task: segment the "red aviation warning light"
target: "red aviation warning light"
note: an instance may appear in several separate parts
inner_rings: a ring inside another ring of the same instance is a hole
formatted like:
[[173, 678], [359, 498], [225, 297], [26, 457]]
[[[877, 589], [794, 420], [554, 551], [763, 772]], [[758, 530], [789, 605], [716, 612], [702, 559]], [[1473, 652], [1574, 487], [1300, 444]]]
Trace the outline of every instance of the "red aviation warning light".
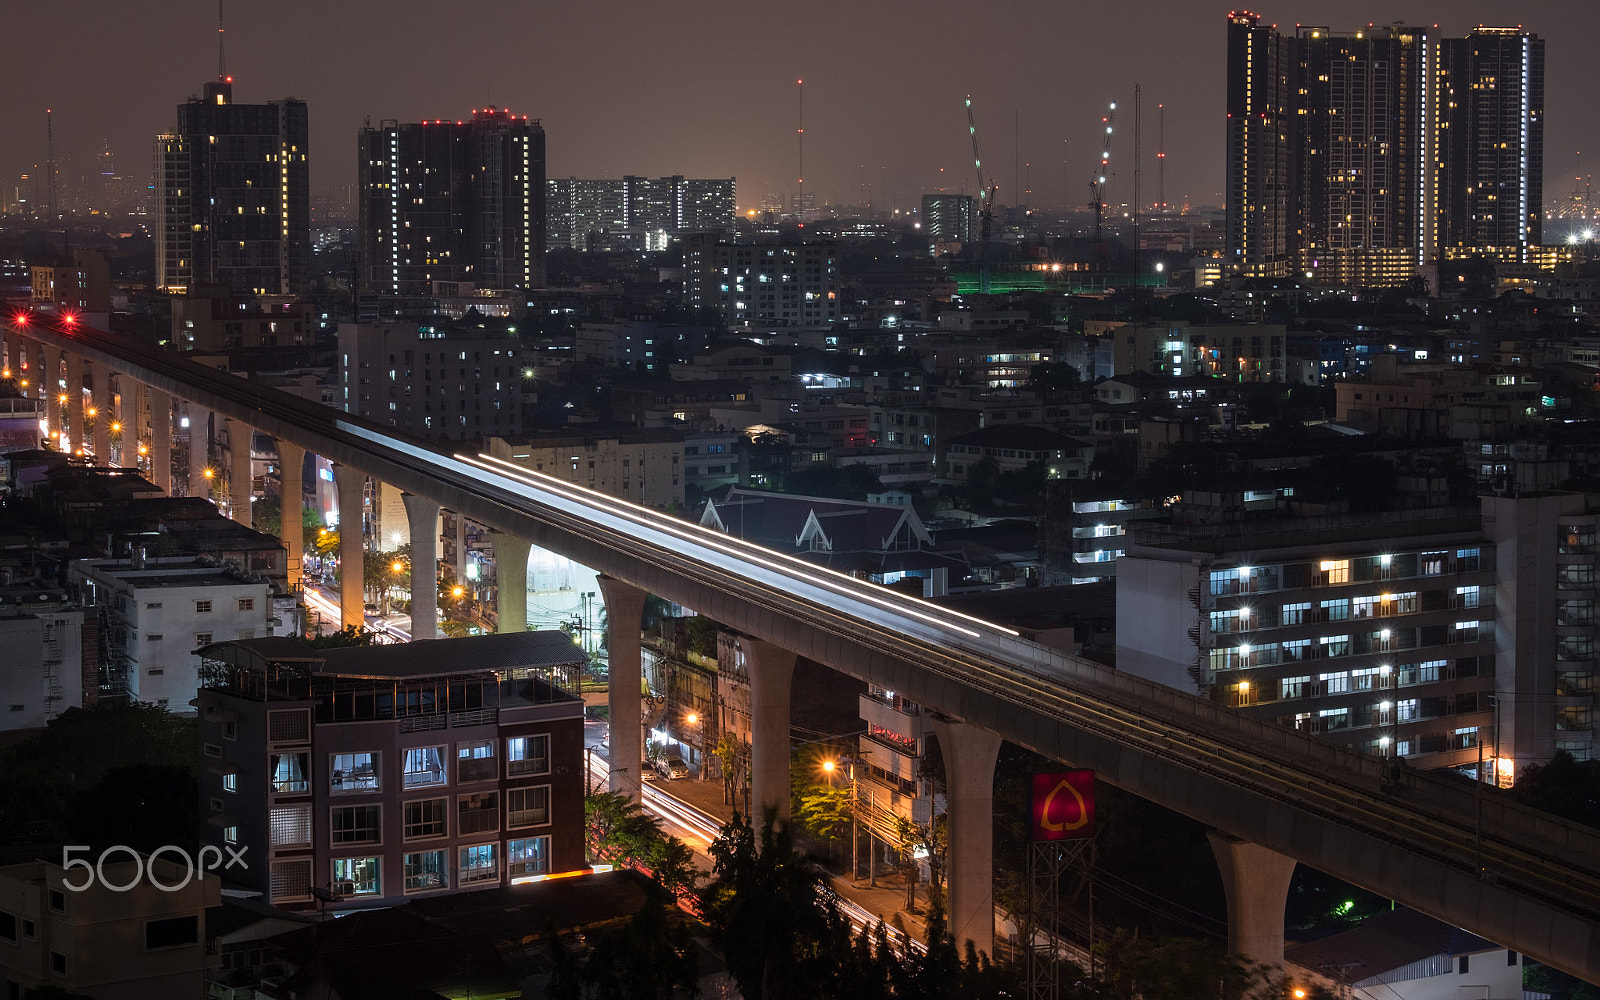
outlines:
[[1031, 841], [1042, 842], [1089, 838], [1095, 834], [1094, 805], [1094, 770], [1081, 769], [1032, 775], [1031, 792]]

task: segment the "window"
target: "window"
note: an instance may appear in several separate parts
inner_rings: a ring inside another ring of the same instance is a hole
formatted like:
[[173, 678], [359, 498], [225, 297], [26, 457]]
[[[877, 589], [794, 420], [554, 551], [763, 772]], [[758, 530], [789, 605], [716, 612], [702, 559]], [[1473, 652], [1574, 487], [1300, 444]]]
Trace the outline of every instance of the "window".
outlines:
[[458, 796], [458, 834], [463, 836], [476, 833], [490, 832], [498, 829], [499, 792], [489, 791]]
[[270, 811], [270, 843], [272, 847], [310, 847], [312, 840], [312, 807], [310, 803], [273, 807]]
[[479, 741], [467, 743], [458, 744], [457, 781], [462, 782], [492, 780], [497, 777], [498, 771], [494, 755], [494, 741]]
[[1380, 603], [1380, 597], [1372, 596], [1354, 598], [1351, 603], [1351, 613], [1353, 618], [1371, 618], [1377, 616]]
[[154, 610], [161, 609], [163, 606], [162, 602], [151, 602], [145, 604], [146, 610]]
[[405, 880], [404, 891], [408, 893], [433, 890], [448, 887], [446, 853], [443, 849], [404, 855]]
[[332, 863], [332, 877], [334, 891], [343, 896], [379, 895], [381, 892], [380, 857], [361, 857], [357, 858], [334, 859]]
[[332, 792], [337, 792], [379, 789], [380, 784], [377, 766], [378, 754], [371, 752], [333, 754], [330, 758]]
[[447, 781], [443, 761], [444, 747], [409, 748], [405, 752], [403, 779], [404, 786], [408, 788], [443, 784]]
[[544, 875], [549, 873], [549, 836], [508, 841], [507, 849], [508, 876], [514, 879], [520, 876]]
[[380, 839], [381, 819], [381, 806], [375, 805], [332, 807], [330, 811], [330, 841], [332, 845], [378, 843]]
[[1380, 686], [1381, 668], [1377, 667], [1358, 668], [1351, 671], [1352, 686], [1355, 691], [1371, 691]]
[[57, 890], [49, 890], [49, 907], [52, 912], [66, 914], [66, 898], [64, 892]]
[[1288, 677], [1280, 679], [1280, 699], [1296, 699], [1305, 697], [1311, 680], [1309, 675]]
[[223, 838], [225, 843], [235, 845], [239, 844], [239, 827], [236, 825], [223, 826]]
[[1420, 553], [1419, 559], [1419, 574], [1425, 576], [1435, 576], [1443, 574], [1445, 565], [1446, 553], [1442, 551]]
[[67, 959], [63, 954], [52, 951], [50, 955], [51, 972], [56, 975], [63, 976], [67, 975]]
[[507, 790], [507, 828], [523, 827], [550, 823], [549, 808], [550, 786], [540, 786], [531, 788], [515, 788]]
[[225, 792], [234, 793], [238, 793], [238, 775], [236, 771], [230, 771], [221, 775], [221, 782], [222, 788]]
[[195, 633], [195, 646], [200, 647], [210, 645], [213, 638], [213, 633], [205, 632], [205, 633]]
[[249, 612], [254, 610], [254, 598], [239, 598], [237, 601], [237, 610], [241, 612]]
[[1309, 602], [1300, 603], [1286, 604], [1282, 606], [1282, 626], [1306, 624], [1311, 606]]
[[1326, 657], [1343, 656], [1348, 655], [1350, 651], [1350, 635], [1325, 636], [1318, 640], [1322, 651], [1322, 655]]
[[1347, 620], [1350, 616], [1350, 601], [1346, 599], [1338, 599], [1336, 600], [1322, 601], [1320, 604], [1323, 621], [1338, 621]]
[[1479, 586], [1464, 586], [1455, 588], [1455, 607], [1466, 608], [1475, 608], [1480, 606], [1481, 591]]
[[268, 713], [268, 740], [272, 743], [308, 743], [310, 739], [310, 711], [305, 709], [293, 710], [272, 711]]
[[151, 921], [145, 924], [145, 949], [152, 950], [198, 943], [198, 916], [192, 915]]
[[538, 735], [536, 736], [514, 737], [507, 739], [507, 776], [549, 773], [549, 735]]
[[1324, 684], [1324, 693], [1330, 695], [1350, 693], [1351, 689], [1351, 680], [1348, 672], [1337, 672], [1335, 673], [1323, 673], [1319, 675], [1319, 680]]
[[1480, 638], [1480, 623], [1476, 621], [1463, 621], [1454, 623], [1454, 633], [1451, 641], [1458, 642], [1474, 642]]
[[408, 840], [445, 836], [447, 828], [447, 798], [437, 798], [405, 802], [403, 806], [403, 837]]
[[195, 603], [195, 612], [198, 614], [207, 614], [212, 612], [212, 601], [208, 600], [197, 600]]
[[1350, 563], [1348, 559], [1342, 560], [1324, 560], [1319, 563], [1319, 570], [1323, 576], [1323, 582], [1327, 584], [1343, 584], [1349, 582]]
[[271, 784], [273, 792], [279, 794], [306, 793], [309, 789], [308, 771], [310, 754], [306, 752], [272, 754], [270, 758], [272, 770]]
[[17, 934], [18, 925], [16, 916], [0, 910], [0, 941], [6, 941], [12, 943], [16, 943], [18, 939]]
[[495, 843], [460, 848], [459, 884], [466, 885], [478, 882], [497, 881], [499, 877]]
[[1401, 722], [1414, 721], [1420, 718], [1419, 711], [1419, 699], [1402, 699], [1396, 702], [1396, 719]]
[[1350, 728], [1350, 714], [1347, 708], [1332, 709], [1322, 710], [1318, 713], [1324, 730], [1329, 731]]
[[1295, 661], [1308, 659], [1310, 655], [1310, 639], [1300, 639], [1281, 642], [1283, 657], [1284, 661]]

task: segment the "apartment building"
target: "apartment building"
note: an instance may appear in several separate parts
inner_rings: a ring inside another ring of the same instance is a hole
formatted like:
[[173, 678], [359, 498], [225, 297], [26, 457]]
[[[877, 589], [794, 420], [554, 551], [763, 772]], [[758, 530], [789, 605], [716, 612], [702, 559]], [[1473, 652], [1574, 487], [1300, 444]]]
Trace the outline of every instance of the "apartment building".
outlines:
[[865, 729], [859, 740], [860, 758], [855, 776], [863, 821], [874, 838], [892, 846], [899, 844], [898, 819], [924, 825], [930, 824], [937, 808], [930, 783], [921, 776], [921, 761], [932, 725], [922, 706], [891, 690], [871, 685], [859, 697], [859, 713]]
[[810, 326], [829, 324], [840, 319], [837, 247], [830, 243], [790, 244], [736, 244], [693, 236], [684, 239], [684, 302], [692, 309], [717, 309], [731, 328]]
[[98, 698], [98, 624], [94, 616], [85, 612], [62, 592], [40, 588], [0, 589], [0, 650], [5, 650], [5, 668], [0, 671], [0, 731], [40, 729], [69, 708], [95, 705]]
[[448, 651], [434, 642], [319, 650], [295, 639], [275, 638], [216, 643], [201, 650], [205, 684], [199, 695], [202, 839], [206, 844], [247, 850], [252, 866], [233, 880], [287, 909], [349, 909], [401, 903], [415, 896], [512, 884], [584, 870], [582, 700], [573, 693], [586, 657], [566, 633], [546, 630], [451, 639]]
[[1476, 770], [1480, 759], [1493, 760], [1494, 697], [1498, 664], [1496, 551], [1475, 508], [1436, 511], [1278, 523], [1269, 531], [1237, 525], [1193, 529], [1170, 541], [1135, 541], [1117, 561], [1118, 669], [1225, 702], [1302, 730], [1425, 767]]
[[149, 558], [136, 554], [128, 559], [90, 559], [73, 562], [68, 577], [83, 590], [84, 605], [95, 609], [105, 636], [107, 694], [162, 706], [177, 714], [188, 714], [199, 683], [200, 660], [193, 651], [212, 642], [268, 636], [271, 632], [272, 588], [265, 578], [190, 556]]
[[491, 437], [484, 444], [485, 451], [493, 457], [610, 495], [642, 504], [663, 509], [684, 503], [683, 467], [684, 457], [684, 436], [671, 429], [604, 428], [592, 426], [575, 428], [583, 433], [568, 433], [547, 437]]
[[119, 851], [93, 871], [83, 871], [80, 858], [70, 870], [49, 861], [37, 860], [0, 868], [0, 977], [8, 998], [32, 997], [39, 990], [54, 987], [60, 995], [91, 996], [99, 1000], [144, 1000], [151, 997], [194, 997], [204, 995], [206, 911], [221, 904], [221, 882], [214, 874], [198, 877], [167, 848], [160, 857], [131, 857]]
[[524, 353], [519, 340], [502, 325], [456, 325], [438, 319], [343, 325], [339, 333], [341, 408], [431, 440], [465, 440], [521, 433], [522, 423]]

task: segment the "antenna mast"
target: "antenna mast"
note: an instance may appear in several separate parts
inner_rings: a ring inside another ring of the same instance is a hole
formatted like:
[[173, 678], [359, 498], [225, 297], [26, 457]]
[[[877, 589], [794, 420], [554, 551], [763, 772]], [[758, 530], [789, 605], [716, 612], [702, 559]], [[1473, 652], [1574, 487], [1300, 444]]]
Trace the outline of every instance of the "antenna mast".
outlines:
[[1158, 163], [1158, 189], [1156, 207], [1159, 212], [1164, 213], [1169, 209], [1164, 194], [1164, 175], [1166, 154], [1164, 143], [1164, 103], [1158, 103], [1158, 151], [1156, 155]]
[[797, 79], [797, 181], [798, 187], [795, 207], [796, 215], [801, 216], [804, 210], [803, 149], [803, 79]]
[[46, 224], [46, 231], [57, 219], [56, 163], [53, 151], [53, 109], [46, 109], [47, 136], [47, 158], [46, 173], [47, 201], [46, 210], [48, 218]]
[[218, 82], [227, 82], [227, 75], [225, 65], [225, 35], [223, 15], [223, 0], [218, 0]]

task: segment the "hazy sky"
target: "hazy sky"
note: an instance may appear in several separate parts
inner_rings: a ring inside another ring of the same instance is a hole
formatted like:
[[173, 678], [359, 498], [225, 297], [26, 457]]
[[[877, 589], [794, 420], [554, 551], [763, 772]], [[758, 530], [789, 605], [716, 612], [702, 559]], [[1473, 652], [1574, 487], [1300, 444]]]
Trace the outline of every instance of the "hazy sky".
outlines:
[[[489, 102], [544, 120], [550, 176], [688, 175], [737, 177], [740, 207], [751, 207], [765, 191], [795, 187], [798, 78], [804, 78], [805, 185], [822, 199], [855, 202], [868, 182], [876, 203], [906, 205], [939, 185], [975, 190], [962, 98], [972, 93], [986, 161], [1010, 204], [1021, 186], [1031, 187], [1033, 205], [1082, 204], [1099, 150], [1099, 118], [1111, 99], [1120, 106], [1112, 155], [1122, 200], [1132, 194], [1133, 84], [1143, 84], [1144, 198], [1156, 196], [1157, 103], [1166, 104], [1166, 197], [1170, 203], [1221, 204], [1225, 4], [1208, 0], [999, 0], [958, 4], [940, 0], [835, 0], [657, 3], [617, 0], [584, 3], [379, 0], [227, 0], [227, 65], [240, 103], [258, 103], [290, 95], [309, 101], [313, 190], [353, 183], [355, 134], [364, 119], [462, 117]], [[46, 156], [44, 108], [54, 108], [57, 157], [77, 165], [108, 139], [125, 174], [148, 178], [151, 136], [175, 121], [175, 106], [216, 75], [216, 5], [202, 0], [8, 2], [0, 82], [0, 175], [8, 182]], [[1591, 2], [1432, 0], [1385, 4], [1307, 1], [1256, 7], [1268, 22], [1322, 24], [1341, 30], [1405, 20], [1460, 35], [1476, 23], [1521, 23], [1547, 39], [1546, 205], [1570, 191], [1580, 149], [1600, 168], [1600, 16]]]

